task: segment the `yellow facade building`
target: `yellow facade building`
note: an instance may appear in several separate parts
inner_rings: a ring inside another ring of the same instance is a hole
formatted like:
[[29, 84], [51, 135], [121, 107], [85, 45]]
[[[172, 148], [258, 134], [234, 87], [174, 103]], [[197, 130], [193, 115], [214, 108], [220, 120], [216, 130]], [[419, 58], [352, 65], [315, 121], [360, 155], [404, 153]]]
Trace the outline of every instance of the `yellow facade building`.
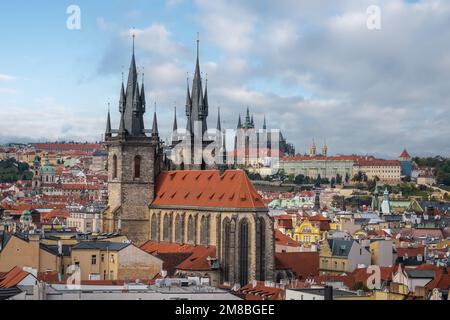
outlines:
[[305, 245], [317, 244], [322, 238], [322, 235], [320, 231], [320, 227], [318, 223], [312, 222], [307, 218], [306, 218], [294, 229], [292, 237], [293, 239], [302, 243]]

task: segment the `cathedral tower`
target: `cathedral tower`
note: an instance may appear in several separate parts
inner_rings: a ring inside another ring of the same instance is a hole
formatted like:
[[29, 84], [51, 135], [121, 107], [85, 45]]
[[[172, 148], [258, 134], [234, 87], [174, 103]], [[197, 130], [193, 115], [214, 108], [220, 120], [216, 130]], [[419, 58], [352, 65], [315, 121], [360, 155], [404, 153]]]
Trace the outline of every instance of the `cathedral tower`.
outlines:
[[103, 215], [103, 232], [120, 232], [139, 245], [148, 238], [149, 229], [148, 216], [148, 206], [154, 199], [155, 179], [161, 169], [162, 151], [158, 131], [156, 112], [153, 117], [153, 128], [147, 131], [144, 127], [144, 117], [146, 105], [144, 83], [142, 76], [142, 87], [139, 86], [134, 49], [134, 35], [133, 37], [133, 49], [127, 84], [125, 88], [123, 81], [121, 86], [119, 103], [120, 121], [118, 130], [112, 130], [109, 110], [108, 112], [105, 139], [108, 152], [108, 192], [109, 196], [108, 205]]

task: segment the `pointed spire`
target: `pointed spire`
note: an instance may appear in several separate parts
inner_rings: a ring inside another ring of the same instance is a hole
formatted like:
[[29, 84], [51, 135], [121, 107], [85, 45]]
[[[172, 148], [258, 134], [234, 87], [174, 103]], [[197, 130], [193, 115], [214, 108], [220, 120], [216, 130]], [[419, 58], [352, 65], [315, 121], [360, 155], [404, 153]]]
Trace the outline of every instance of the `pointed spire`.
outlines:
[[200, 39], [199, 32], [197, 32], [197, 61], [199, 61], [199, 45]]
[[247, 106], [245, 121], [244, 126], [246, 128], [250, 128], [251, 126], [251, 121], [249, 109], [249, 106]]
[[254, 128], [254, 118], [252, 113], [251, 118], [251, 127]]
[[110, 111], [110, 104], [108, 101], [108, 110], [107, 119], [105, 135], [106, 137], [110, 137], [111, 135], [111, 128]]
[[119, 134], [123, 136], [124, 135], [126, 134], [125, 123], [124, 117], [124, 113], [121, 113], [120, 123], [119, 128]]
[[207, 116], [208, 114], [209, 103], [208, 102], [208, 91], [207, 93], [208, 85], [208, 74], [206, 74], [205, 87], [204, 100], [203, 98], [204, 115]]
[[156, 111], [155, 109], [153, 120], [152, 132], [152, 136], [158, 136], [158, 132], [157, 117]]
[[218, 131], [222, 131], [221, 126], [220, 110], [220, 107], [218, 107], [218, 112], [217, 125], [217, 129]]
[[[126, 101], [124, 85], [123, 81], [122, 82], [120, 95], [119, 104], [119, 110], [122, 114], [124, 112], [125, 108]], [[123, 79], [123, 75], [122, 78]]]
[[135, 34], [133, 34], [133, 41], [132, 58], [130, 63], [129, 74], [128, 78], [126, 95], [130, 94], [134, 94], [135, 86], [137, 82], [137, 71], [135, 59], [135, 47], [134, 49]]
[[174, 117], [173, 130], [174, 134], [176, 132], [178, 128], [177, 123], [177, 118], [176, 105], [174, 108]]
[[190, 91], [189, 82], [189, 76], [187, 76], [187, 85], [186, 102], [185, 104], [186, 108], [186, 115], [190, 115], [192, 103]]
[[139, 85], [140, 84], [136, 83], [135, 88], [135, 90], [133, 94], [133, 110], [136, 114], [137, 113], [140, 111], [140, 100]]
[[140, 94], [141, 94], [140, 98], [142, 107], [142, 113], [145, 113], [146, 101], [145, 95], [144, 80], [144, 73], [142, 73], [142, 83], [141, 90]]
[[239, 129], [241, 129], [242, 128], [241, 115], [239, 114], [238, 122], [237, 127]]
[[263, 128], [263, 130], [267, 130], [266, 120], [266, 116], [264, 114]]

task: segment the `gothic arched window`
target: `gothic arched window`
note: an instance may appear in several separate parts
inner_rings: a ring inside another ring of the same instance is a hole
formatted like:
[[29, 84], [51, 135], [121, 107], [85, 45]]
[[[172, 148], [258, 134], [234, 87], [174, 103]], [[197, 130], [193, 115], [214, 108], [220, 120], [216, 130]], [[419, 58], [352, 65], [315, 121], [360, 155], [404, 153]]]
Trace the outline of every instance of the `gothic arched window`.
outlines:
[[169, 240], [170, 242], [170, 219], [169, 214], [167, 214], [164, 216], [163, 225], [163, 240], [168, 242]]
[[177, 215], [175, 222], [175, 241], [180, 244], [184, 242], [183, 240], [184, 236], [184, 228], [183, 219], [181, 215]]
[[200, 243], [205, 246], [208, 245], [209, 241], [209, 217], [205, 216], [204, 215], [201, 219], [201, 223], [200, 230], [201, 234], [200, 239]]
[[157, 219], [157, 215], [155, 214], [154, 213], [151, 219], [151, 238], [153, 241], [157, 241], [158, 239], [158, 230], [159, 228]]
[[141, 156], [137, 155], [134, 159], [134, 178], [140, 178], [141, 172]]
[[112, 175], [113, 179], [116, 179], [117, 177], [117, 157], [115, 154], [113, 157], [112, 163], [113, 162], [112, 168], [113, 172]]
[[248, 284], [248, 280], [249, 250], [249, 227], [247, 219], [243, 219], [240, 224], [239, 231], [239, 256], [240, 278], [240, 283], [242, 287]]
[[231, 230], [230, 221], [228, 217], [224, 219], [223, 224], [223, 261], [224, 279], [223, 277], [224, 282], [226, 282], [230, 281], [230, 274], [229, 276], [230, 268], [230, 234]]
[[194, 243], [195, 239], [195, 226], [194, 217], [191, 215], [190, 214], [188, 221], [188, 242], [190, 243]]
[[259, 253], [260, 257], [259, 262], [259, 280], [264, 282], [265, 278], [265, 252], [266, 252], [265, 248], [266, 244], [265, 239], [266, 234], [265, 229], [266, 226], [264, 218], [260, 217], [262, 218], [259, 218], [259, 247], [260, 252]]

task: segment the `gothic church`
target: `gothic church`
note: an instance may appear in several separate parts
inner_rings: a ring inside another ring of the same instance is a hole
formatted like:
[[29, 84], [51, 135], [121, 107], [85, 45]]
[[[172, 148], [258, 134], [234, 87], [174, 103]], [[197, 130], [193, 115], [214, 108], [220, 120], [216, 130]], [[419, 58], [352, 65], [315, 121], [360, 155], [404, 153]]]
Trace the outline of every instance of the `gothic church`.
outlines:
[[[200, 245], [215, 248], [218, 263], [221, 283], [245, 285], [253, 280], [273, 280], [275, 246], [273, 218], [269, 216], [267, 207], [244, 172], [240, 170], [231, 170], [221, 171], [214, 169], [208, 169], [204, 166], [182, 168], [186, 170], [168, 170], [168, 162], [163, 160], [162, 143], [159, 136], [156, 111], [153, 115], [153, 125], [150, 130], [144, 129], [144, 116], [146, 109], [145, 89], [143, 82], [139, 85], [133, 43], [133, 49], [127, 84], [121, 86], [119, 103], [120, 121], [118, 129], [112, 129], [109, 110], [108, 112], [105, 139], [108, 152], [108, 205], [103, 214], [103, 232], [120, 232], [138, 245], [148, 242]], [[186, 106], [187, 127], [192, 126], [194, 119], [203, 123], [203, 130], [207, 128], [208, 105], [207, 86], [203, 94], [197, 43], [197, 61], [193, 83], [192, 91], [188, 90]], [[209, 141], [202, 141], [203, 148]], [[220, 114], [217, 126], [220, 130]]]

